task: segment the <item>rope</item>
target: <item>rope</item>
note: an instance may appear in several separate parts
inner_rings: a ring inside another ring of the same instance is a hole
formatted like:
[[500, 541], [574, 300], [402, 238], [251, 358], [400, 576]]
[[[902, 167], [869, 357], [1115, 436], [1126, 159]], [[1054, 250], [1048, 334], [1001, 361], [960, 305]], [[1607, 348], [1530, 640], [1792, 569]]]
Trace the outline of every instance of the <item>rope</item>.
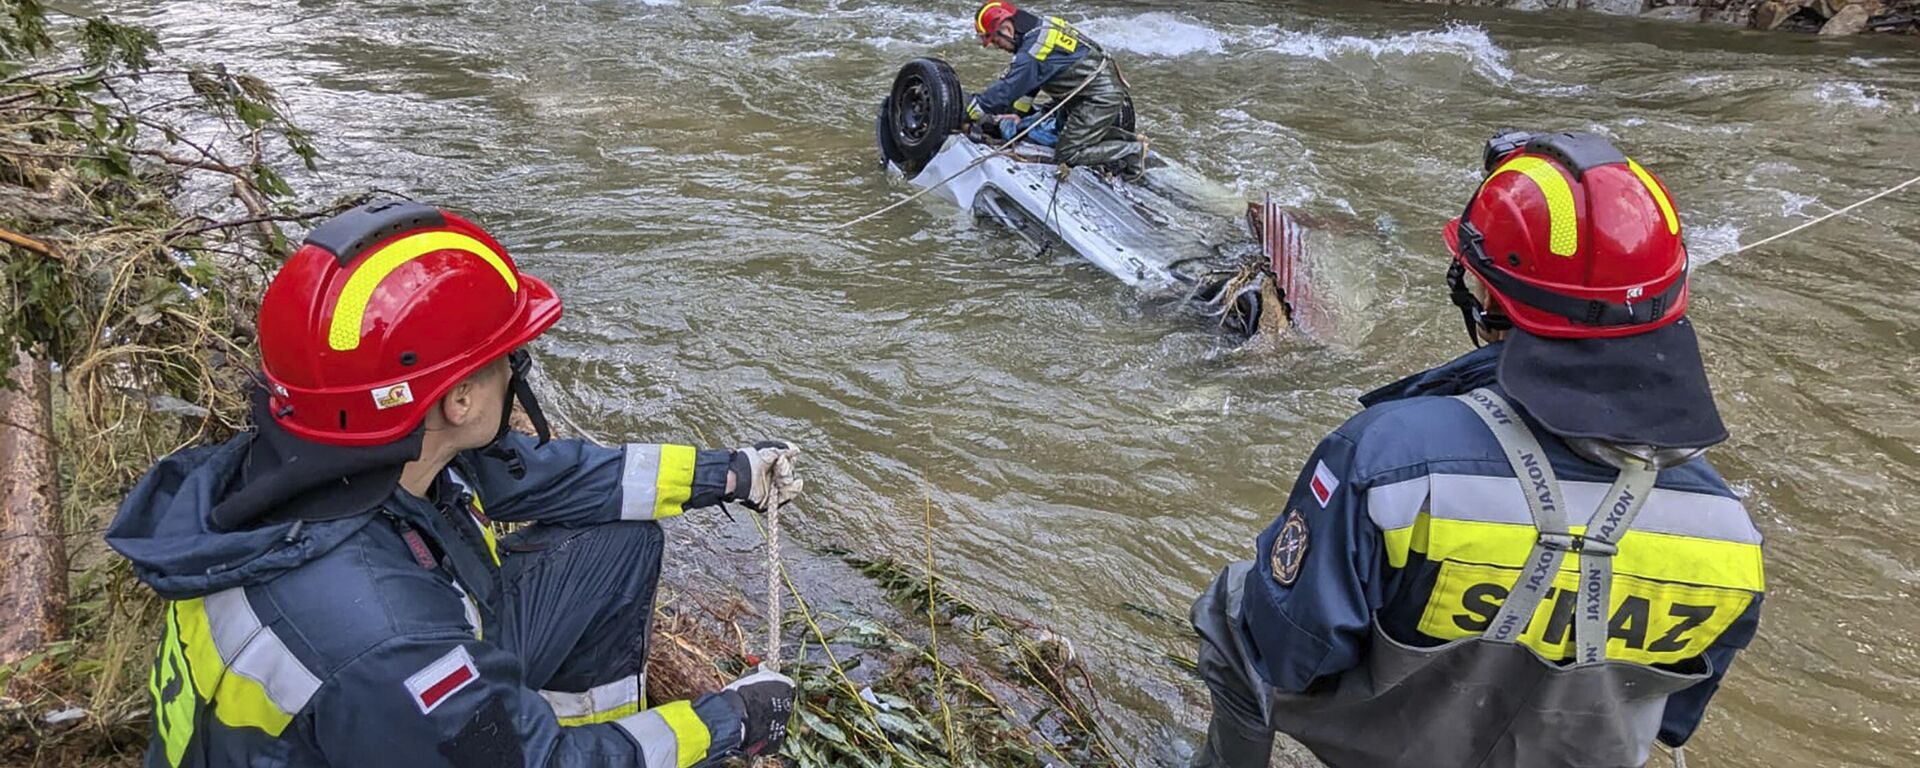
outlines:
[[1891, 187], [1857, 202], [1756, 242], [1744, 245], [1732, 251], [1703, 260], [1701, 265], [1750, 250], [1784, 238], [1850, 212], [1920, 182], [1920, 175]]
[[1048, 112], [989, 153], [978, 158], [964, 168], [933, 185], [923, 189], [908, 197], [868, 214], [828, 229], [828, 231], [835, 231], [867, 221], [897, 209], [953, 181], [994, 157], [1008, 154], [1007, 150], [1022, 139], [1030, 132], [1055, 114], [1092, 83], [1103, 72], [1112, 61], [1111, 57], [1105, 57], [1099, 67], [1082, 82], [1054, 104]]
[[774, 504], [767, 514], [767, 618], [769, 638], [763, 665], [778, 672], [780, 660], [783, 613], [781, 604], [780, 573], [780, 511], [783, 504]]

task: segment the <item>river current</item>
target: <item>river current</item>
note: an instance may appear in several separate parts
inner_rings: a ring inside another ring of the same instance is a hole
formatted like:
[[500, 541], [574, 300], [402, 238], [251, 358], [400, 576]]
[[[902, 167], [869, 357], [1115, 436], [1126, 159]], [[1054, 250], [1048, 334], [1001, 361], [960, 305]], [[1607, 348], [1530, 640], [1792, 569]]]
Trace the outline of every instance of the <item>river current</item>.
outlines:
[[808, 544], [919, 559], [923, 504], [934, 506], [939, 568], [960, 590], [1070, 637], [1100, 677], [1122, 740], [1144, 765], [1180, 762], [1202, 724], [1206, 696], [1165, 654], [1192, 655], [1184, 618], [1190, 600], [1227, 560], [1246, 558], [1317, 440], [1356, 410], [1355, 395], [1469, 348], [1441, 280], [1447, 261], [1438, 231], [1477, 182], [1481, 140], [1508, 125], [1607, 133], [1672, 189], [1696, 263], [1693, 314], [1731, 441], [1710, 452], [1769, 536], [1769, 597], [1760, 637], [1736, 664], [1688, 755], [1695, 766], [1920, 766], [1920, 534], [1900, 510], [1920, 493], [1920, 189], [1752, 252], [1719, 256], [1920, 173], [1920, 56], [1908, 41], [1801, 37], [1570, 13], [1519, 13], [1366, 2], [1060, 2], [1048, 5], [1120, 55], [1156, 151], [1252, 199], [1267, 194], [1338, 228], [1310, 257], [1329, 323], [1315, 334], [1233, 348], [1191, 316], [1151, 303], [1059, 248], [1042, 253], [933, 200], [836, 233], [825, 230], [908, 191], [878, 167], [870, 121], [896, 67], [916, 55], [945, 57], [975, 87], [1005, 64], [968, 38], [972, 3], [424, 0], [96, 2], [160, 31], [171, 55], [253, 71], [280, 89], [297, 118], [318, 135], [325, 162], [297, 184], [316, 198], [376, 186], [471, 213], [567, 299], [567, 318], [537, 346], [546, 398], [574, 422], [613, 439], [738, 441], [779, 434], [805, 445], [809, 492], [791, 535]]

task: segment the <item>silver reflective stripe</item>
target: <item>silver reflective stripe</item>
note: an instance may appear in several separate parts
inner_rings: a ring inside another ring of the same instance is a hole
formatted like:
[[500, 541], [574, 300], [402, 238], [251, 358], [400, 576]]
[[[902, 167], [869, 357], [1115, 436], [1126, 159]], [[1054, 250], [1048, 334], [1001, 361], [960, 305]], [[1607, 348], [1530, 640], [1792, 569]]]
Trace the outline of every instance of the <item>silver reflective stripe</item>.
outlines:
[[646, 761], [646, 768], [678, 768], [678, 738], [672, 729], [659, 714], [650, 710], [615, 720], [639, 745]]
[[1658, 473], [1636, 459], [1627, 459], [1628, 464], [1613, 483], [1607, 501], [1597, 508], [1589, 520], [1580, 550], [1581, 591], [1582, 608], [1576, 618], [1575, 635], [1578, 646], [1578, 663], [1596, 663], [1605, 660], [1610, 606], [1611, 563], [1619, 539], [1631, 525], [1650, 494]]
[[622, 479], [622, 497], [621, 520], [653, 520], [656, 506], [662, 450], [659, 444], [628, 444], [625, 449], [625, 461]]
[[610, 711], [623, 706], [639, 703], [644, 687], [643, 679], [637, 676], [628, 676], [583, 692], [538, 691], [554, 710], [556, 717], [565, 718], [585, 717]]
[[[472, 495], [477, 505], [483, 502], [479, 498], [478, 491], [453, 469], [449, 468], [447, 472], [448, 477], [463, 491]], [[486, 534], [486, 524], [481, 522], [480, 518], [475, 516], [470, 509], [467, 517], [471, 520], [484, 538]]]
[[1482, 388], [1458, 397], [1493, 432], [1523, 489], [1539, 538], [1529, 554], [1520, 576], [1484, 634], [1489, 641], [1514, 643], [1552, 586], [1570, 539], [1565, 513], [1562, 509], [1558, 482], [1552, 467], [1535, 438], [1517, 418], [1509, 405], [1495, 392]]
[[[1645, 506], [1633, 527], [1633, 531], [1670, 534], [1748, 544], [1760, 544], [1763, 538], [1738, 500], [1718, 495], [1657, 488], [1650, 493]], [[1531, 525], [1530, 512], [1512, 478], [1461, 474], [1436, 474], [1429, 476], [1432, 488], [1431, 514], [1434, 518]], [[1607, 482], [1561, 481], [1561, 493], [1567, 509], [1598, 509], [1610, 494]]]
[[463, 609], [463, 617], [475, 639], [482, 639], [482, 623], [476, 602], [466, 591], [456, 579], [450, 582], [454, 590], [458, 593]]
[[1370, 488], [1367, 495], [1368, 514], [1376, 526], [1383, 531], [1395, 530], [1411, 526], [1415, 523], [1419, 513], [1425, 508], [1433, 485], [1431, 475]]
[[[1371, 520], [1383, 532], [1413, 526], [1422, 510], [1436, 518], [1522, 525], [1532, 525], [1531, 513], [1523, 497], [1524, 489], [1517, 489], [1511, 478], [1468, 474], [1438, 473], [1368, 489], [1367, 508]], [[1763, 538], [1738, 500], [1714, 494], [1654, 488], [1632, 527], [1634, 531], [1669, 534], [1747, 544], [1761, 544]], [[1609, 483], [1561, 480], [1561, 498], [1567, 509], [1598, 509], [1612, 496]]]
[[263, 626], [247, 601], [244, 586], [206, 596], [204, 606], [215, 645], [228, 671], [259, 683], [273, 703], [288, 715], [298, 714], [320, 688], [320, 680], [299, 661], [272, 630]]

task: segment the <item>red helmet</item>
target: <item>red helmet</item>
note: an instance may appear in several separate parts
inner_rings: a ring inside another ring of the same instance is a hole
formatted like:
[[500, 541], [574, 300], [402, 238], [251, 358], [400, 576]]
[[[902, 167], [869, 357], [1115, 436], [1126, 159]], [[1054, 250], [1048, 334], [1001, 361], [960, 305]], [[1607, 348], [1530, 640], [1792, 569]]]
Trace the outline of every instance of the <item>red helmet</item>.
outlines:
[[1688, 305], [1688, 256], [1681, 238], [1681, 223], [1662, 182], [1599, 136], [1580, 132], [1537, 135], [1509, 134], [1490, 142], [1486, 158], [1489, 174], [1462, 214], [1442, 232], [1456, 259], [1455, 282], [1461, 269], [1478, 276], [1514, 326], [1537, 336], [1574, 339], [1619, 337], [1645, 333], [1683, 318]]
[[264, 373], [270, 388], [269, 409], [281, 427], [302, 438], [332, 445], [377, 445], [399, 440], [417, 427], [432, 406], [455, 384], [548, 329], [561, 317], [561, 301], [546, 283], [520, 272], [507, 252], [481, 228], [453, 214], [413, 202], [381, 201], [356, 207], [315, 228], [270, 284], [261, 303], [258, 323]]
[[982, 5], [976, 14], [975, 31], [983, 47], [991, 45], [992, 38], [1001, 23], [1012, 18], [1018, 13], [1018, 9], [1011, 3], [1003, 0], [991, 0]]

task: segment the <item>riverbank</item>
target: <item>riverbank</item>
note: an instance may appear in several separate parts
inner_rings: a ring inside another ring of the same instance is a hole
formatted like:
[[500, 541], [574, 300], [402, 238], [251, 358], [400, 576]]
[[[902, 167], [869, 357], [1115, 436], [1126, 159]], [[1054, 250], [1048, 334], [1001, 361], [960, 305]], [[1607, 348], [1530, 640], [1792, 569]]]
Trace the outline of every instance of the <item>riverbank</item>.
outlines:
[[[150, 674], [164, 605], [101, 540], [122, 497], [147, 467], [171, 451], [227, 440], [248, 424], [244, 399], [258, 365], [253, 321], [269, 276], [313, 223], [368, 193], [317, 205], [280, 174], [314, 169], [319, 156], [269, 85], [236, 69], [172, 60], [145, 29], [23, 8], [0, 16], [0, 322], [0, 370], [0, 435], [6, 506], [0, 509], [0, 766], [138, 766], [153, 730]], [[853, 552], [811, 553], [789, 542], [780, 561], [785, 604], [781, 654], [802, 691], [784, 764], [812, 768], [887, 760], [902, 766], [1109, 766], [1129, 763], [1110, 741], [1092, 679], [1069, 643], [1042, 627], [956, 594], [939, 576], [932, 502], [928, 502], [924, 558], [915, 565]], [[667, 524], [672, 543], [660, 591], [650, 655], [650, 700], [660, 702], [716, 691], [767, 653], [764, 545], [752, 515], [703, 510]], [[787, 519], [804, 526], [807, 499]]]
[[1417, 3], [1509, 8], [1517, 10], [1582, 10], [1671, 21], [1715, 23], [1762, 30], [1778, 30], [1836, 36], [1869, 33], [1920, 35], [1920, 2], [1911, 0], [1420, 0], [1404, 0]]

